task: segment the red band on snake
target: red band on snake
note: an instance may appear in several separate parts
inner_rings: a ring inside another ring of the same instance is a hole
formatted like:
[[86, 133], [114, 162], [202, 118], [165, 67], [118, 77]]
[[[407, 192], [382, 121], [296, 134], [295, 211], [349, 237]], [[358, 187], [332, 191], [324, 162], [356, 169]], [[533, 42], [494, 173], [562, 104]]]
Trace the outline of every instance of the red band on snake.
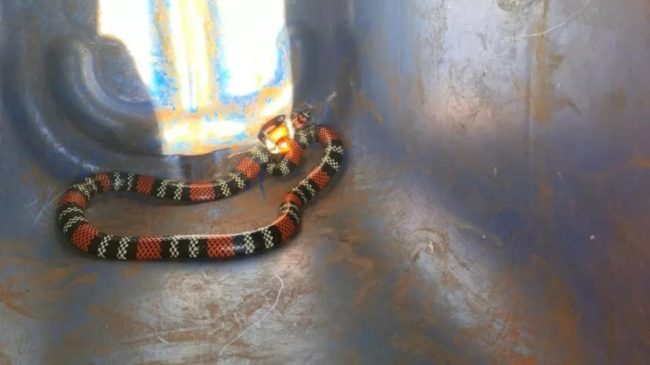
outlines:
[[[304, 115], [298, 119], [295, 114], [291, 121], [296, 128], [294, 137], [290, 142], [289, 151], [276, 160], [263, 145], [256, 146], [243, 156], [233, 171], [224, 178], [210, 181], [197, 181], [193, 182], [173, 181], [133, 173], [117, 172], [100, 173], [86, 178], [70, 186], [61, 198], [57, 211], [57, 221], [64, 237], [83, 252], [105, 259], [134, 260], [219, 259], [257, 254], [276, 248], [294, 237], [299, 229], [303, 208], [327, 187], [333, 176], [341, 170], [344, 149], [339, 135], [329, 127], [305, 123]], [[206, 202], [224, 199], [246, 190], [254, 179], [263, 171], [275, 176], [287, 175], [298, 166], [307, 147], [314, 142], [319, 142], [324, 148], [323, 157], [318, 165], [286, 195], [279, 208], [279, 216], [270, 224], [251, 231], [233, 234], [180, 235], [139, 237], [113, 235], [99, 231], [85, 218], [85, 210], [90, 200], [96, 195], [108, 191], [129, 192], [182, 202]]]

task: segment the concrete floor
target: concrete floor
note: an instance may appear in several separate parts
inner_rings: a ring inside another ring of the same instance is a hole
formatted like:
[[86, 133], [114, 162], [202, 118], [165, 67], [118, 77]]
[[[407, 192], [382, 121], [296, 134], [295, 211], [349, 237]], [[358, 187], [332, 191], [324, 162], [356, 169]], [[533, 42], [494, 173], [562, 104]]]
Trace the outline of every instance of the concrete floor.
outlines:
[[[289, 245], [270, 254], [240, 261], [193, 263], [141, 263], [103, 262], [80, 255], [57, 234], [54, 217], [56, 198], [73, 178], [98, 169], [121, 169], [172, 177], [203, 178], [231, 164], [224, 153], [194, 158], [160, 157], [129, 153], [84, 136], [62, 110], [48, 59], [62, 34], [77, 36], [92, 30], [93, 0], [5, 0], [0, 3], [1, 104], [0, 109], [0, 177], [0, 364], [204, 364], [307, 364], [402, 363], [425, 364], [643, 364], [650, 358], [650, 192], [650, 72], [650, 2], [643, 0], [495, 0], [377, 0], [287, 1], [288, 19], [308, 30], [310, 78], [296, 98], [314, 103], [323, 122], [341, 129], [349, 150], [344, 176], [306, 213], [301, 234]], [[101, 228], [118, 233], [195, 233], [252, 228], [274, 216], [277, 201], [301, 174], [284, 180], [266, 179], [252, 191], [224, 202], [184, 207], [121, 195], [99, 197], [88, 215]]]

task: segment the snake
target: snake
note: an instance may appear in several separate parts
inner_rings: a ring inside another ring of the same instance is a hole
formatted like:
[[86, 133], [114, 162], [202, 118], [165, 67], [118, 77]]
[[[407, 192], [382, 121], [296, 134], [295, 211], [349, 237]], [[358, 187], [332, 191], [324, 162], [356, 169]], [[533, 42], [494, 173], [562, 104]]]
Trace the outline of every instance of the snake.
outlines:
[[[61, 197], [56, 212], [57, 223], [63, 237], [82, 252], [102, 259], [117, 260], [143, 260], [147, 261], [228, 259], [260, 254], [281, 246], [296, 236], [299, 230], [304, 208], [322, 191], [326, 189], [337, 173], [342, 169], [344, 150], [342, 139], [333, 128], [313, 123], [310, 111], [297, 111], [286, 120], [295, 131], [287, 143], [287, 150], [281, 154], [273, 153], [263, 143], [258, 143], [247, 152], [243, 153], [233, 170], [221, 177], [213, 180], [189, 181], [171, 180], [121, 171], [95, 173], [71, 184]], [[277, 216], [270, 224], [248, 231], [230, 234], [169, 235], [163, 236], [135, 236], [119, 235], [102, 232], [88, 221], [85, 212], [90, 200], [96, 195], [107, 192], [127, 192], [180, 202], [193, 203], [211, 202], [228, 198], [250, 188], [257, 176], [264, 172], [274, 176], [286, 176], [298, 167], [307, 148], [316, 141], [324, 148], [320, 162], [286, 194], [279, 207]]]

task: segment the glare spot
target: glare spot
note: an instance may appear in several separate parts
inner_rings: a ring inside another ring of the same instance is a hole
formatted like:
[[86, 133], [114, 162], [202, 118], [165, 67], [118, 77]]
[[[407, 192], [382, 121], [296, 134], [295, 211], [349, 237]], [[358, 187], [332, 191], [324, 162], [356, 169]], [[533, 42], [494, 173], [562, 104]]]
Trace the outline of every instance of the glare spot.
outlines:
[[150, 29], [152, 21], [152, 14], [150, 5], [150, 1], [126, 0], [98, 0], [98, 22], [97, 26], [99, 35], [121, 41], [130, 52], [140, 76], [142, 80], [147, 86], [151, 86], [153, 82], [153, 73], [151, 56], [153, 49], [153, 41], [150, 33]]
[[229, 75], [226, 84], [226, 93], [237, 96], [249, 94], [258, 90], [271, 81], [277, 72], [278, 52], [277, 48], [278, 38], [282, 33], [285, 25], [284, 0], [222, 0], [217, 2], [219, 10], [222, 14], [221, 23], [221, 31], [224, 53], [224, 63]]
[[262, 124], [272, 117], [291, 113], [293, 98], [293, 84], [291, 72], [289, 43], [286, 32], [284, 0], [98, 0], [98, 34], [122, 41], [130, 53], [141, 78], [149, 92], [163, 140], [163, 154], [198, 154], [237, 144], [253, 143]]
[[276, 116], [284, 113], [287, 106], [292, 104], [293, 98], [293, 84], [288, 84], [280, 91], [278, 95], [264, 106], [260, 113], [260, 118], [264, 120], [270, 119]]
[[189, 125], [187, 124], [181, 124], [179, 125], [171, 126], [167, 128], [164, 132], [164, 136], [165, 140], [170, 141], [177, 140], [181, 138], [186, 136], [189, 132]]

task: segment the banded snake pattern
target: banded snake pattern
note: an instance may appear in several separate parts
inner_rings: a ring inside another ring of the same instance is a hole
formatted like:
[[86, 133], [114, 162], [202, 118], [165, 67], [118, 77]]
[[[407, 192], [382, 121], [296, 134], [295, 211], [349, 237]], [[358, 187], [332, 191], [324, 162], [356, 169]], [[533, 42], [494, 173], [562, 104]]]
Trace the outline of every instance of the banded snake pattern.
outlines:
[[[327, 187], [331, 180], [342, 168], [344, 149], [340, 136], [331, 127], [311, 124], [311, 114], [307, 112], [295, 112], [289, 120], [296, 132], [288, 142], [287, 152], [275, 156], [262, 144], [258, 144], [241, 158], [234, 169], [224, 178], [208, 181], [174, 181], [126, 172], [109, 172], [92, 175], [71, 185], [61, 198], [57, 210], [57, 223], [64, 237], [81, 251], [104, 259], [133, 260], [220, 259], [258, 254], [277, 247], [293, 238], [298, 232], [304, 207]], [[228, 234], [177, 235], [163, 236], [122, 236], [101, 232], [86, 219], [85, 210], [89, 202], [95, 195], [109, 191], [129, 192], [182, 202], [200, 203], [224, 199], [246, 190], [262, 171], [274, 176], [288, 175], [299, 165], [307, 147], [317, 141], [325, 148], [319, 164], [289, 192], [280, 204], [278, 217], [269, 224], [247, 232]]]

